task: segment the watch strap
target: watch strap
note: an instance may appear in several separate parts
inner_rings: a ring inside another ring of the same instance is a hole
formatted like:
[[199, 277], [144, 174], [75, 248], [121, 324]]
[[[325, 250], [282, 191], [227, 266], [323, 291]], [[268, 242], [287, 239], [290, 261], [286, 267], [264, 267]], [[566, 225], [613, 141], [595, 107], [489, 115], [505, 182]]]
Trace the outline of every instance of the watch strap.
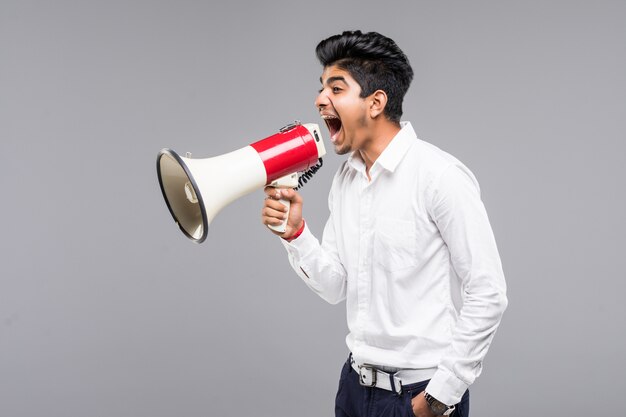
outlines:
[[455, 406], [453, 404], [452, 406], [445, 404], [438, 400], [428, 393], [424, 391], [424, 396], [431, 410], [435, 415], [440, 416], [447, 416], [451, 414], [455, 410]]

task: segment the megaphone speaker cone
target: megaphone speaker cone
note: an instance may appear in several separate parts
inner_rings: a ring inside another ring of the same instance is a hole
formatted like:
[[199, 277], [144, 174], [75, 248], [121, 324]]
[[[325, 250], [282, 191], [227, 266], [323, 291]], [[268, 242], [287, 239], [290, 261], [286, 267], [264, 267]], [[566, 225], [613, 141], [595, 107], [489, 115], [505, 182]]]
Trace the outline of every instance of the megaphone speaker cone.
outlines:
[[170, 212], [183, 233], [188, 237], [198, 243], [203, 242], [206, 238], [208, 230], [207, 214], [201, 193], [189, 169], [181, 157], [171, 149], [162, 149], [157, 159], [157, 169], [160, 186]]

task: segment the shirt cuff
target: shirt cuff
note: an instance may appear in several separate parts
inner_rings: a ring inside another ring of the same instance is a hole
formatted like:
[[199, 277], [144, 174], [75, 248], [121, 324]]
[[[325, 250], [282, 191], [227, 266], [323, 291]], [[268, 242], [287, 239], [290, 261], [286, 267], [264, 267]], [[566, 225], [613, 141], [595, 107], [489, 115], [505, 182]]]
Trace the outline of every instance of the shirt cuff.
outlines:
[[298, 238], [302, 233], [306, 225], [306, 223], [304, 219], [302, 221], [302, 225], [291, 237], [287, 238], [282, 238], [285, 240], [289, 242], [290, 242]]
[[446, 369], [439, 368], [428, 384], [425, 390], [426, 392], [439, 401], [450, 406], [458, 404], [469, 385], [457, 377]]
[[304, 228], [299, 236], [295, 239], [288, 241], [281, 238], [281, 241], [285, 248], [299, 260], [305, 255], [313, 251], [318, 244], [317, 239], [313, 235], [309, 228], [307, 223], [305, 221]]

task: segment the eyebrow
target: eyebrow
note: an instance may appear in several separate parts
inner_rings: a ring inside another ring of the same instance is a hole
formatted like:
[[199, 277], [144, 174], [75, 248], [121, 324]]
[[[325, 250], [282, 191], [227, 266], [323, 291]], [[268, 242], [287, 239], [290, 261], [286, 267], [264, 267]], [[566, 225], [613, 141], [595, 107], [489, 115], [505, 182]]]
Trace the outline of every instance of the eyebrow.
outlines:
[[[334, 77], [329, 77], [326, 81], [326, 83], [327, 85], [331, 83], [336, 81], [340, 81], [347, 85], [347, 83], [344, 77], [342, 76], [332, 76]], [[323, 84], [324, 84], [321, 76], [320, 78], [320, 83]]]

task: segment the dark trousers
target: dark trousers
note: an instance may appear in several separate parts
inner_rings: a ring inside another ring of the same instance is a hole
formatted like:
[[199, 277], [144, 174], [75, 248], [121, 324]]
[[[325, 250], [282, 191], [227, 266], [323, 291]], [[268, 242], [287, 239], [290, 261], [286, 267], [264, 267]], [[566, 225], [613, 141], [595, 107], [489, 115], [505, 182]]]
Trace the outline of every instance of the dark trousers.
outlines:
[[[429, 380], [407, 385], [403, 385], [401, 395], [393, 392], [374, 387], [365, 387], [359, 384], [358, 373], [352, 368], [349, 359], [343, 366], [336, 398], [335, 411], [335, 417], [414, 417], [411, 404], [411, 399], [425, 390]], [[451, 417], [469, 417], [469, 391], [466, 391]]]

